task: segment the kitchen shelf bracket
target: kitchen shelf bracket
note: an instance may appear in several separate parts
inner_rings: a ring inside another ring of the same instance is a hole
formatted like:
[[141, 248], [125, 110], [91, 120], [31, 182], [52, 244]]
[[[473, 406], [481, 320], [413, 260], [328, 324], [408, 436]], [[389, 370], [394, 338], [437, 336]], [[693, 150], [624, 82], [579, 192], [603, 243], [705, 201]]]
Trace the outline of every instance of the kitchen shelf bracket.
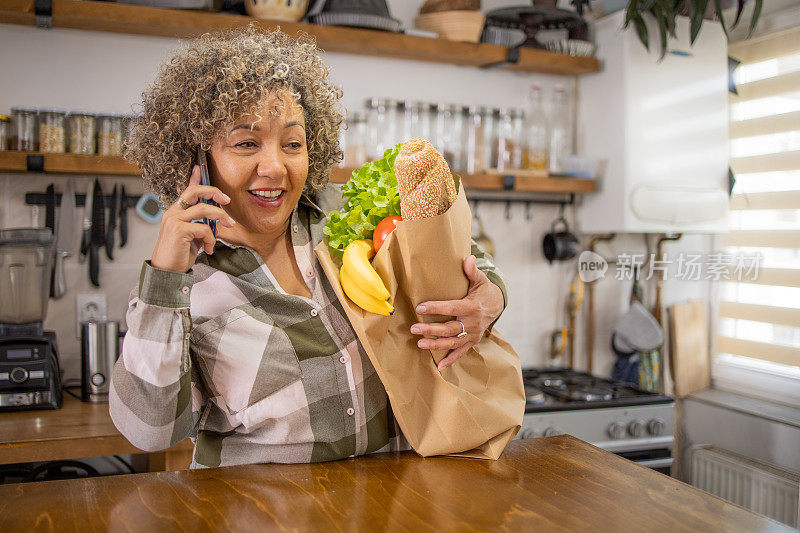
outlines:
[[53, 27], [52, 20], [52, 0], [35, 0], [34, 9], [36, 27], [44, 29], [50, 29]]
[[520, 59], [520, 53], [521, 45], [516, 47], [510, 47], [507, 49], [506, 60], [488, 64], [479, 67], [482, 69], [492, 69], [505, 67], [518, 64]]
[[26, 168], [27, 172], [44, 172], [44, 155], [26, 155]]

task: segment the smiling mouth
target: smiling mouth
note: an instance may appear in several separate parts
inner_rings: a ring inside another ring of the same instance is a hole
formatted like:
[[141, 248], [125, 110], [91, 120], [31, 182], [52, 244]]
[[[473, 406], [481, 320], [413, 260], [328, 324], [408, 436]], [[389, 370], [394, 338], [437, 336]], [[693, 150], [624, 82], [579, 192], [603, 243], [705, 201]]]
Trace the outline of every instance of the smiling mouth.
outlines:
[[260, 204], [272, 204], [282, 199], [284, 195], [285, 191], [283, 190], [252, 190], [248, 191], [256, 200]]

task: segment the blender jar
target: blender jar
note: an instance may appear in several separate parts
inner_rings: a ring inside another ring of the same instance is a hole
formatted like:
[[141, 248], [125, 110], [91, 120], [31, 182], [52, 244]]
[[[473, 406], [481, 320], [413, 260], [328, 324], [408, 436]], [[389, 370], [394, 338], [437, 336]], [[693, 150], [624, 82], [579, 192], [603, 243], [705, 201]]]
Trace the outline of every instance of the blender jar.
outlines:
[[46, 316], [50, 287], [50, 273], [54, 258], [54, 236], [49, 228], [14, 228], [0, 230], [0, 292], [3, 296], [0, 300], [0, 324], [28, 324], [42, 322]]

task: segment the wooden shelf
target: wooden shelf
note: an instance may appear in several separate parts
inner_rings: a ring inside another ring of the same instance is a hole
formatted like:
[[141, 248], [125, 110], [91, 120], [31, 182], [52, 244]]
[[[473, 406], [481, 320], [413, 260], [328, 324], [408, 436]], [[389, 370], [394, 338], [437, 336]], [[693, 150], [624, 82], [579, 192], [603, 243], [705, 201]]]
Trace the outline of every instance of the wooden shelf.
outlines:
[[[28, 172], [27, 156], [42, 156], [44, 172], [59, 174], [105, 175], [139, 177], [139, 172], [136, 166], [124, 160], [120, 157], [92, 155], [43, 153], [8, 151], [0, 151], [0, 172]], [[572, 194], [592, 193], [595, 189], [595, 181], [587, 179], [549, 177], [543, 172], [532, 172], [520, 171], [514, 174], [514, 187], [504, 192], [518, 192]], [[469, 175], [465, 174], [461, 177], [467, 189], [474, 191], [503, 191], [504, 174], [496, 172]], [[340, 184], [346, 182], [352, 174], [353, 168], [337, 168], [332, 169], [331, 182]]]
[[138, 168], [134, 165], [117, 156], [109, 156], [73, 154], [38, 153], [32, 152], [0, 151], [0, 171], [11, 172], [28, 172], [28, 156], [41, 156], [43, 160], [43, 171], [49, 173], [77, 174], [92, 175], [139, 176]]
[[[290, 35], [304, 33], [314, 37], [322, 51], [482, 67], [503, 63], [508, 57], [508, 48], [496, 45], [466, 43], [364, 29], [262, 20], [240, 15], [187, 10], [177, 10], [94, 1], [70, 0], [52, 0], [52, 27], [178, 38], [195, 37], [209, 31], [231, 29], [248, 25], [253, 22], [265, 30], [272, 30], [279, 27]], [[562, 75], [576, 75], [598, 71], [597, 58], [576, 57], [548, 51], [522, 48], [518, 63], [502, 67], [516, 71]], [[0, 0], [0, 23], [35, 25], [34, 0]]]

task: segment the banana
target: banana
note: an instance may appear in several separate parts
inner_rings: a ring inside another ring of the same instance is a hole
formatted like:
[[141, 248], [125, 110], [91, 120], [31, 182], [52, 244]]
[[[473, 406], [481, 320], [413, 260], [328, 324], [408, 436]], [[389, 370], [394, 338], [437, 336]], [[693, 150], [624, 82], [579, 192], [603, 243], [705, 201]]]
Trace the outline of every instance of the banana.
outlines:
[[343, 264], [340, 270], [340, 281], [345, 294], [357, 305], [366, 311], [383, 315], [391, 315], [393, 311], [393, 307], [388, 301], [379, 299], [364, 291], [352, 278], [346, 264]]
[[373, 244], [367, 240], [358, 240], [350, 243], [345, 249], [343, 256], [343, 265], [346, 265], [350, 277], [353, 281], [357, 281], [360, 288], [366, 293], [380, 300], [387, 300], [390, 295], [382, 280], [370, 263], [370, 259], [374, 253]]

